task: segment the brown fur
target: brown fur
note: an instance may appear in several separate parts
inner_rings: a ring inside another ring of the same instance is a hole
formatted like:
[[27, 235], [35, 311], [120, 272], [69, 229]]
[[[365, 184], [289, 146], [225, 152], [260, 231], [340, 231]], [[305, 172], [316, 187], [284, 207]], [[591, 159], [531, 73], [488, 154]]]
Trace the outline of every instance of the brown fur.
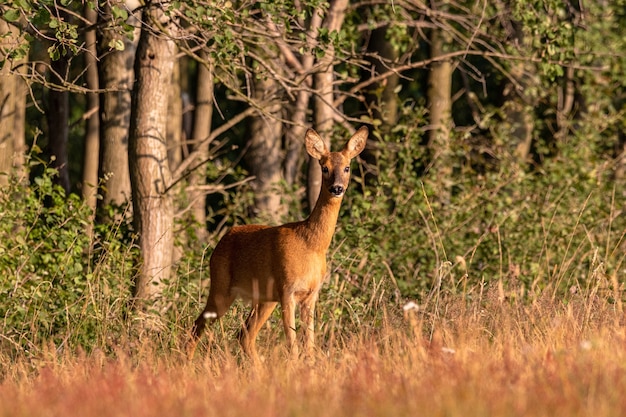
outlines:
[[314, 310], [320, 288], [326, 272], [326, 255], [333, 236], [342, 199], [350, 179], [349, 162], [363, 150], [368, 136], [368, 128], [362, 127], [351, 138], [340, 152], [330, 152], [318, 134], [309, 128], [305, 140], [307, 151], [312, 157], [318, 159], [323, 170], [323, 182], [317, 204], [307, 220], [272, 227], [261, 225], [249, 225], [234, 227], [220, 240], [213, 253], [210, 262], [211, 284], [206, 307], [196, 320], [193, 328], [189, 351], [190, 358], [208, 320], [213, 321], [222, 317], [237, 297], [251, 301], [253, 306], [240, 338], [243, 349], [256, 361], [255, 340], [258, 332], [278, 303], [282, 305], [282, 318], [288, 344], [294, 357], [299, 353], [296, 341], [295, 314], [296, 305], [300, 305], [300, 316], [303, 323], [305, 336], [305, 350], [310, 351], [314, 345]]

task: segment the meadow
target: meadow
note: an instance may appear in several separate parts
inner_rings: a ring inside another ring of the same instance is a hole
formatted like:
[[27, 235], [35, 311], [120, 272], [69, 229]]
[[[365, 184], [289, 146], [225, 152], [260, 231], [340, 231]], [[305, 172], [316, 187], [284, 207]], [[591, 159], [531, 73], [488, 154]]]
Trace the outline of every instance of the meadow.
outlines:
[[255, 368], [241, 356], [228, 328], [213, 326], [192, 361], [187, 360], [181, 349], [184, 332], [176, 336], [147, 337], [143, 342], [122, 342], [111, 355], [96, 349], [89, 353], [60, 351], [52, 346], [33, 355], [23, 354], [16, 357], [1, 357], [0, 416], [178, 416], [615, 416], [626, 416], [626, 334], [621, 303], [610, 302], [600, 286], [572, 292], [567, 300], [556, 299], [546, 290], [528, 302], [519, 302], [496, 287], [481, 288], [480, 296], [469, 302], [458, 296], [440, 296], [429, 305], [408, 304], [403, 311], [386, 311], [385, 320], [377, 326], [364, 325], [360, 331], [343, 334], [334, 328], [336, 336], [318, 335], [318, 350], [311, 358], [287, 359], [280, 326], [271, 323], [261, 332], [258, 344], [264, 363]]
[[[186, 358], [184, 346], [192, 323], [206, 301], [208, 259], [219, 232], [202, 242], [184, 241], [166, 297], [170, 302], [161, 327], [149, 332], [132, 309], [132, 284], [137, 252], [125, 224], [101, 226], [93, 243], [84, 232], [86, 215], [77, 196], [64, 197], [45, 178], [0, 200], [0, 318], [0, 417], [53, 416], [377, 416], [582, 416], [605, 417], [626, 415], [626, 332], [623, 304], [626, 231], [622, 190], [609, 174], [590, 181], [564, 175], [561, 164], [533, 177], [516, 175], [505, 187], [499, 174], [477, 186], [461, 183], [451, 202], [437, 202], [433, 186], [407, 176], [400, 182], [397, 163], [381, 174], [381, 187], [349, 192], [329, 256], [329, 278], [323, 287], [317, 309], [317, 350], [310, 358], [288, 359], [278, 310], [261, 331], [257, 344], [263, 363], [255, 367], [242, 355], [235, 339], [246, 309], [238, 302], [222, 321], [208, 329], [192, 361]], [[48, 208], [45, 196], [60, 201]]]

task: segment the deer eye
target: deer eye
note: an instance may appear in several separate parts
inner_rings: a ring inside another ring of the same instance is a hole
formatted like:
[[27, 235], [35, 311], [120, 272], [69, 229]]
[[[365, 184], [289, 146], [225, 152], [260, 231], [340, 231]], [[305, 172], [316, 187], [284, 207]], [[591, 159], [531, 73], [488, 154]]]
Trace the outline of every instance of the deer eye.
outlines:
[[350, 167], [348, 166], [344, 168], [344, 172], [347, 173], [349, 173], [350, 169]]
[[329, 171], [328, 167], [324, 166], [322, 167], [322, 171], [324, 174], [328, 174], [329, 172]]

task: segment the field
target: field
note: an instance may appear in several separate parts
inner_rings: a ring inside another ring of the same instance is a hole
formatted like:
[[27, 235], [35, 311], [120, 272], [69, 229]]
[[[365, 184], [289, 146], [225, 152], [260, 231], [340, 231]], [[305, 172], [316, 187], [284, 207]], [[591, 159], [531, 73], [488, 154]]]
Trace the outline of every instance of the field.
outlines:
[[320, 349], [309, 359], [288, 360], [282, 345], [282, 334], [276, 325], [262, 330], [258, 346], [265, 363], [255, 368], [243, 358], [229, 335], [215, 325], [192, 361], [185, 360], [179, 341], [149, 338], [141, 344], [121, 343], [118, 351], [106, 355], [97, 349], [89, 354], [59, 351], [53, 347], [34, 356], [1, 357], [0, 416], [219, 416], [621, 416], [626, 415], [626, 340], [621, 303], [611, 303], [599, 288], [575, 292], [565, 301], [552, 298], [546, 290], [532, 301], [521, 303], [492, 287], [470, 302], [455, 296], [442, 297], [428, 306], [407, 306], [406, 311], [388, 311], [384, 322], [376, 326], [364, 324], [361, 331], [345, 334], [335, 328], [336, 337], [319, 334]]

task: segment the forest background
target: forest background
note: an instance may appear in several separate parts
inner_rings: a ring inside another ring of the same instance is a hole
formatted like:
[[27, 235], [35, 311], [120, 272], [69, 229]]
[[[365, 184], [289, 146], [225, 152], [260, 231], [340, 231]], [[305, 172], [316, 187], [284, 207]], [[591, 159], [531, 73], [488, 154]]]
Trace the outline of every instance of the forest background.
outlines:
[[208, 279], [207, 261], [216, 242], [232, 225], [253, 222], [279, 223], [305, 217], [319, 193], [319, 169], [304, 153], [304, 131], [311, 126], [336, 147], [361, 124], [371, 131], [366, 151], [355, 165], [329, 258], [329, 277], [321, 297], [319, 324], [324, 341], [344, 332], [379, 326], [401, 316], [403, 305], [438, 315], [438, 300], [444, 295], [471, 302], [494, 290], [500, 301], [532, 303], [543, 296], [563, 301], [589, 290], [621, 312], [624, 286], [626, 179], [626, 3], [622, 1], [423, 1], [414, 0], [144, 1], [5, 0], [0, 7], [0, 299], [0, 346], [3, 353], [37, 352], [50, 343], [58, 349], [111, 350], [143, 333], [157, 338], [185, 334], [203, 305]]

